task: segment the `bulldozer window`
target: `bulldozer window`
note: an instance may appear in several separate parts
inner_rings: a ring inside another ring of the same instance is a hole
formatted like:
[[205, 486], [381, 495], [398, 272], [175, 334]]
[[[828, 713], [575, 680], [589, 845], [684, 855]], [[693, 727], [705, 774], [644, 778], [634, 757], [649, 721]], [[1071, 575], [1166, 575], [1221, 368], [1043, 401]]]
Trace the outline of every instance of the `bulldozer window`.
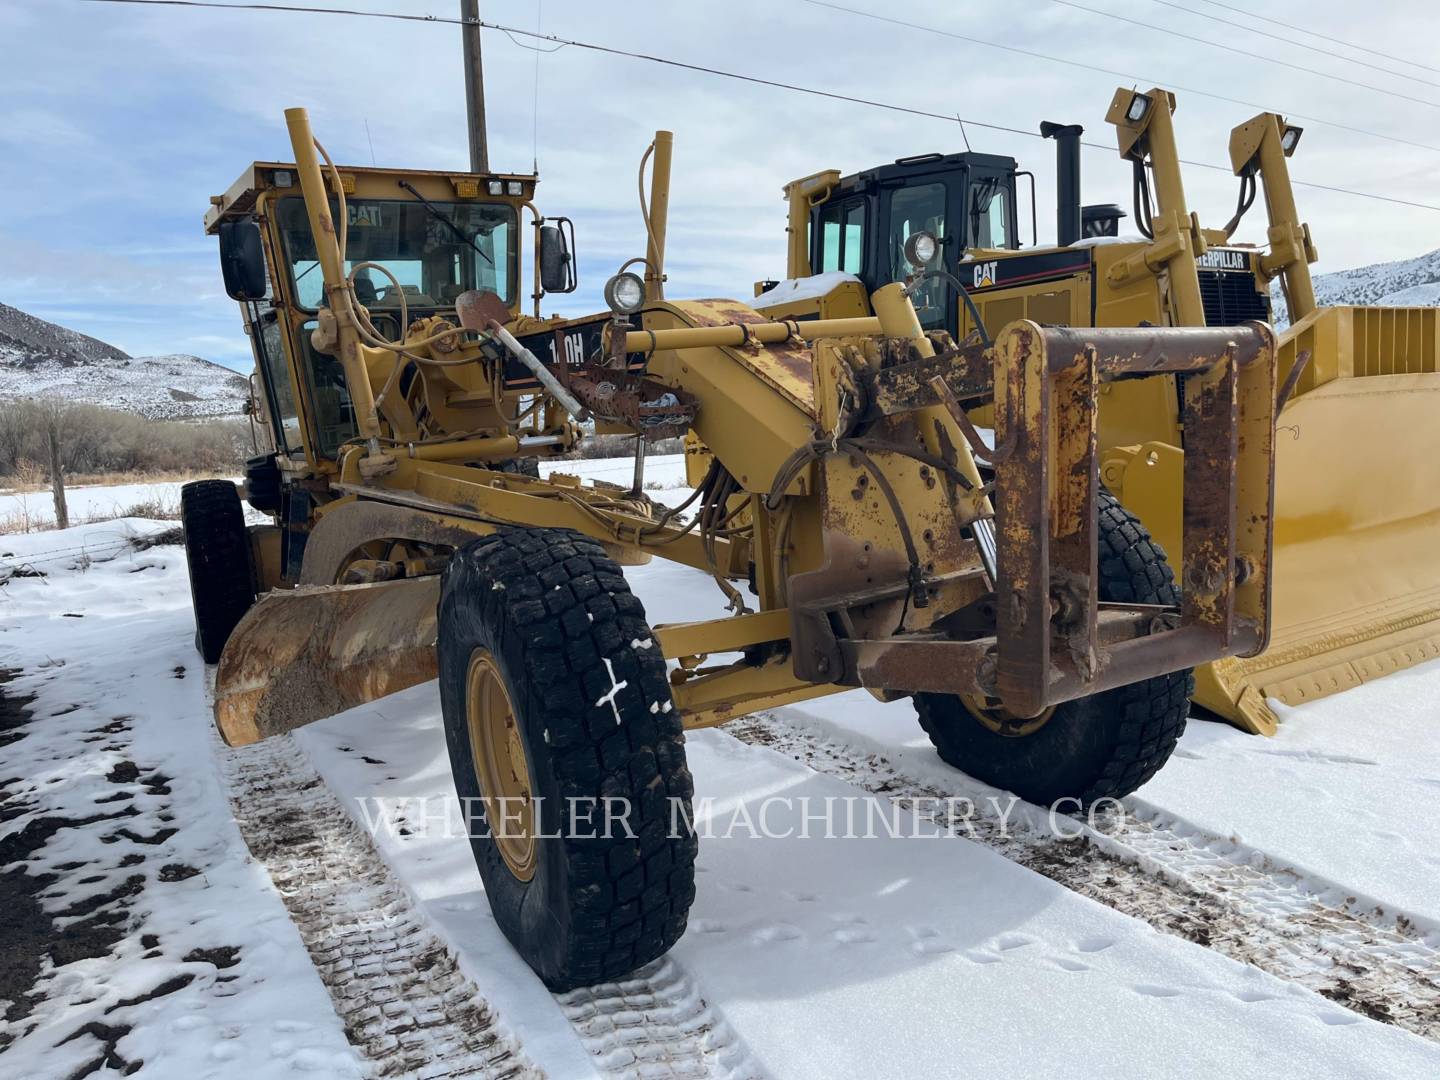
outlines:
[[[901, 281], [915, 270], [905, 255], [905, 242], [911, 234], [922, 230], [930, 232], [942, 242], [946, 239], [946, 210], [947, 186], [937, 181], [898, 189], [891, 194], [888, 245], [890, 257], [890, 281]], [[936, 277], [925, 281], [912, 296], [922, 326], [927, 329], [944, 327], [946, 321], [948, 286], [943, 278]]]
[[853, 199], [845, 202], [826, 206], [821, 212], [821, 249], [820, 268], [821, 272], [838, 270], [854, 274], [862, 272], [866, 208], [864, 199]]
[[970, 246], [983, 249], [1001, 249], [1011, 247], [1008, 228], [1009, 218], [1007, 192], [997, 177], [975, 182], [972, 188], [970, 215]]
[[[359, 302], [372, 309], [399, 309], [402, 295], [412, 313], [417, 309], [450, 307], [461, 293], [474, 288], [494, 292], [508, 305], [514, 297], [516, 277], [516, 212], [509, 205], [478, 203], [424, 203], [408, 200], [347, 199], [347, 272], [361, 261], [383, 264], [399, 281], [399, 289], [384, 274], [366, 269], [357, 274], [354, 285]], [[303, 199], [287, 197], [278, 203], [277, 217], [291, 272], [291, 280], [297, 304], [313, 310], [320, 306], [325, 294]], [[338, 214], [338, 205], [332, 202], [332, 212]]]

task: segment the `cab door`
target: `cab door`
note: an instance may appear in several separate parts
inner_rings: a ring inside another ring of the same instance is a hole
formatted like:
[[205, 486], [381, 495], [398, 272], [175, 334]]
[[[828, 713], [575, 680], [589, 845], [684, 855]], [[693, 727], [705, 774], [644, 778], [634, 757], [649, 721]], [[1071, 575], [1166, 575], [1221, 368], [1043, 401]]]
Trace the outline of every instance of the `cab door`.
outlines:
[[[940, 241], [942, 265], [953, 273], [956, 259], [965, 246], [963, 234], [957, 233], [952, 224], [963, 219], [959, 214], [965, 185], [963, 172], [921, 174], [883, 192], [882, 201], [885, 229], [882, 251], [886, 272], [880, 285], [903, 280], [916, 270], [904, 255], [907, 238], [920, 230], [931, 232]], [[924, 281], [911, 296], [923, 330], [953, 329], [955, 307], [958, 300], [949, 281], [938, 276]]]

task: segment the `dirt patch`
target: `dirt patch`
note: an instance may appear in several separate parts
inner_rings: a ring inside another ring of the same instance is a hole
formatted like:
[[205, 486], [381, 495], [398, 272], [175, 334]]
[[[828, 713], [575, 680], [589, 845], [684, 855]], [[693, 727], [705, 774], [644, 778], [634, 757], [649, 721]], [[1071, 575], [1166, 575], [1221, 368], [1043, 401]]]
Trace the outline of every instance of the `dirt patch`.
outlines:
[[20, 830], [0, 839], [0, 866], [26, 859], [41, 847], [61, 829], [83, 827], [99, 822], [137, 816], [137, 812], [131, 805], [111, 814], [100, 813], [81, 818], [67, 818], [56, 816], [45, 816], [33, 819]]
[[167, 795], [171, 793], [170, 783], [172, 778], [160, 772], [156, 771], [140, 780], [145, 786], [149, 795]]
[[[28, 733], [24, 729], [31, 719], [30, 707], [35, 699], [35, 694], [14, 694], [2, 693], [0, 697], [0, 747], [6, 746], [25, 738]], [[0, 681], [10, 681], [6, 676], [13, 677], [13, 673], [6, 671], [0, 673]]]
[[139, 779], [139, 768], [133, 761], [122, 761], [112, 768], [105, 778], [110, 782], [118, 784], [123, 783], [132, 783]]
[[132, 1075], [142, 1067], [143, 1060], [129, 1061], [117, 1052], [117, 1044], [132, 1028], [128, 1025], [108, 1025], [92, 1020], [61, 1041], [60, 1046], [88, 1034], [103, 1043], [99, 1055], [69, 1075], [68, 1080], [82, 1080], [104, 1067], [118, 1072], [122, 1075]]
[[173, 863], [164, 865], [160, 870], [158, 876], [159, 881], [169, 883], [182, 881], [199, 874], [200, 870], [185, 864]]
[[124, 716], [114, 718], [106, 724], [90, 730], [96, 734], [116, 735], [128, 732], [133, 718]]
[[53, 921], [43, 909], [36, 895], [43, 888], [38, 878], [33, 878], [22, 869], [15, 869], [0, 875], [0, 937], [6, 942], [4, 963], [0, 965], [0, 998], [10, 1002], [3, 1018], [9, 1024], [28, 1017], [36, 1002], [30, 992], [35, 984], [48, 944], [56, 932]]
[[145, 875], [131, 875], [123, 882], [106, 893], [99, 893], [79, 899], [57, 914], [62, 917], [88, 916], [104, 907], [117, 903], [136, 895], [144, 889]]
[[182, 958], [183, 962], [199, 962], [210, 963], [218, 969], [226, 969], [237, 965], [240, 961], [240, 946], [223, 946], [206, 949], [193, 949]]
[[110, 1006], [104, 1011], [108, 1014], [117, 1010], [150, 1001], [176, 992], [186, 987], [197, 977], [189, 972], [171, 977], [158, 985], [154, 989], [131, 998], [123, 999]]
[[141, 835], [128, 828], [121, 828], [114, 833], [101, 838], [102, 843], [113, 843], [122, 838], [129, 840], [134, 843], [151, 846], [162, 844], [179, 830], [171, 827], [161, 829], [148, 836]]

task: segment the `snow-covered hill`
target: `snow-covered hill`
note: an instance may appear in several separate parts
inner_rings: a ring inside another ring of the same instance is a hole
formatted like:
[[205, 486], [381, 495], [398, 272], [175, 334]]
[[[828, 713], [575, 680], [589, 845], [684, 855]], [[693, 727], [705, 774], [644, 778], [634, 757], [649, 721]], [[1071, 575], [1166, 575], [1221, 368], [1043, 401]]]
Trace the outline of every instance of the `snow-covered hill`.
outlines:
[[42, 396], [61, 397], [70, 401], [137, 413], [150, 419], [185, 419], [239, 414], [248, 394], [246, 378], [229, 369], [196, 356], [183, 354], [134, 358], [108, 344], [0, 303], [0, 400]]
[[[1382, 263], [1318, 275], [1314, 279], [1316, 298], [1320, 306], [1344, 304], [1376, 306], [1440, 306], [1440, 249], [1411, 259]], [[1285, 327], [1289, 322], [1285, 301], [1277, 282], [1272, 289], [1276, 327]]]

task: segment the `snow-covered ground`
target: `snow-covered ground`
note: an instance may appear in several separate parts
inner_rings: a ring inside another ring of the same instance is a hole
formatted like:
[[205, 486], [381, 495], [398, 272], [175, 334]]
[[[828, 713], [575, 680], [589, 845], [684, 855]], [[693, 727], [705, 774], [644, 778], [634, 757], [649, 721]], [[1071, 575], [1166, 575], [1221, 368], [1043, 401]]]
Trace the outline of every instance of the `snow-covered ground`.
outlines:
[[[101, 521], [131, 514], [165, 516], [178, 514], [180, 490], [184, 483], [156, 481], [129, 484], [76, 486], [66, 488], [66, 505], [72, 522]], [[0, 491], [0, 530], [14, 532], [53, 530], [55, 523], [53, 500], [50, 491], [12, 491]]]
[[[3, 1013], [0, 1076], [65, 1077], [99, 1057], [101, 1074], [141, 1061], [155, 1077], [350, 1076], [389, 1070], [450, 1075], [837, 1077], [980, 1075], [1027, 1077], [1323, 1076], [1413, 1078], [1440, 1076], [1440, 902], [1436, 902], [1439, 664], [1283, 714], [1280, 735], [1267, 741], [1195, 720], [1168, 768], [1085, 838], [1057, 842], [1054, 822], [938, 763], [905, 703], [882, 705], [857, 692], [785, 709], [687, 737], [702, 832], [697, 898], [688, 931], [671, 955], [623, 983], [560, 996], [549, 994], [507, 945], [491, 919], [467, 845], [424, 817], [452, 793], [435, 685], [423, 685], [255, 748], [228, 752], [212, 737], [179, 547], [137, 549], [120, 538], [163, 530], [164, 523], [114, 522], [113, 559], [77, 558], [86, 530], [7, 537], [8, 549], [48, 574], [9, 580], [0, 591], [0, 637], [11, 705], [34, 693], [26, 720], [0, 719], [0, 866], [10, 971], [34, 964], [36, 998]], [[654, 623], [722, 613], [723, 601], [707, 576], [659, 560], [626, 572]], [[839, 840], [794, 835], [828, 798], [901, 825], [897, 834]], [[668, 502], [684, 497], [682, 458], [649, 462], [650, 495]], [[629, 462], [556, 463], [554, 469], [629, 483]], [[21, 875], [54, 875], [27, 909]], [[974, 818], [936, 809], [947, 796], [980, 807]], [[382, 807], [391, 827], [364, 828]], [[0, 999], [24, 980], [0, 980]]]

